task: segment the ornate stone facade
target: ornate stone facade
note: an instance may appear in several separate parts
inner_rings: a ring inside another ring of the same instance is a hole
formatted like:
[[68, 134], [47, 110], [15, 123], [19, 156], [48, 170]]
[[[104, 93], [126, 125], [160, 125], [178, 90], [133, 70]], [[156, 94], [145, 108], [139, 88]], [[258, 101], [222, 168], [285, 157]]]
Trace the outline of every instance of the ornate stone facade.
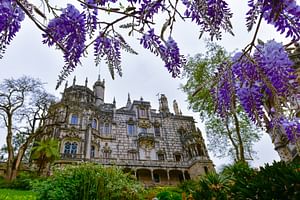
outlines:
[[59, 109], [60, 116], [57, 118], [65, 118], [65, 122], [55, 128], [53, 135], [60, 140], [60, 148], [61, 158], [56, 164], [89, 161], [99, 163], [105, 165], [114, 165], [122, 167], [124, 170], [132, 173], [142, 182], [146, 185], [157, 185], [176, 184], [183, 180], [192, 178], [193, 179], [200, 175], [214, 170], [213, 164], [209, 157], [201, 132], [195, 126], [195, 122], [193, 117], [182, 115], [175, 100], [175, 114], [170, 112], [167, 97], [162, 94], [159, 100], [159, 111], [152, 109], [150, 102], [142, 99], [131, 102], [129, 94], [126, 106], [117, 109], [115, 103], [104, 103], [104, 90], [105, 88], [104, 81], [99, 80], [94, 84], [93, 91], [87, 87], [87, 80], [85, 86], [75, 85], [75, 79], [71, 87], [65, 86], [61, 101], [56, 104], [54, 108]]

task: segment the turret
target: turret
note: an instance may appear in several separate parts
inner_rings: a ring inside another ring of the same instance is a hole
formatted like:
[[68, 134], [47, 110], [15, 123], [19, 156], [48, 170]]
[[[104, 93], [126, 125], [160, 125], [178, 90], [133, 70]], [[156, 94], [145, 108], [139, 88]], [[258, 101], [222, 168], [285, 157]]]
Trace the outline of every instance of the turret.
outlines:
[[95, 97], [95, 102], [96, 106], [98, 106], [104, 103], [104, 95], [105, 87], [105, 83], [104, 78], [102, 82], [101, 83], [100, 76], [99, 74], [98, 79], [94, 84], [93, 89]]

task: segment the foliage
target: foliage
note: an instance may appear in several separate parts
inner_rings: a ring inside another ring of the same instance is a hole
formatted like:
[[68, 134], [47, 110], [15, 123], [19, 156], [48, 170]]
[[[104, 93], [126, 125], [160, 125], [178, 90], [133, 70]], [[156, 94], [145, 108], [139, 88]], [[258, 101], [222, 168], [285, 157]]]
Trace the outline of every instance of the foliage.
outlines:
[[36, 193], [35, 193], [31, 191], [18, 190], [8, 189], [0, 189], [0, 199], [3, 200], [36, 200]]
[[46, 123], [46, 119], [49, 119], [48, 110], [50, 104], [54, 101], [54, 97], [45, 91], [42, 84], [39, 80], [25, 76], [24, 76], [17, 79], [12, 78], [3, 80], [0, 84], [0, 121], [5, 127], [7, 132], [6, 137], [6, 147], [8, 156], [7, 161], [7, 168], [6, 175], [9, 180], [13, 180], [16, 176], [21, 162], [28, 147], [32, 144], [33, 140], [42, 135], [47, 134], [51, 127], [52, 123]]
[[229, 60], [229, 53], [222, 47], [214, 43], [208, 42], [206, 46], [207, 50], [205, 54], [199, 54], [189, 59], [187, 64], [184, 69], [184, 77], [188, 79], [182, 88], [188, 95], [188, 100], [191, 108], [195, 111], [200, 112], [200, 116], [205, 122], [205, 127], [209, 143], [208, 144], [208, 149], [212, 151], [216, 156], [220, 157], [229, 156], [235, 160], [244, 160], [244, 158], [250, 158], [254, 152], [252, 147], [255, 142], [259, 140], [260, 136], [259, 131], [247, 118], [247, 116], [241, 108], [241, 106], [237, 105], [237, 109], [228, 114], [225, 119], [220, 116], [215, 115], [216, 105], [214, 101], [214, 97], [211, 90], [215, 83], [214, 75], [220, 64]]
[[[121, 48], [132, 53], [136, 53], [129, 45], [124, 38], [119, 32], [123, 29], [128, 30], [128, 35], [133, 37], [134, 33], [139, 35], [139, 39], [144, 48], [148, 49], [163, 60], [168, 71], [175, 77], [179, 76], [180, 69], [186, 61], [180, 53], [172, 34], [177, 19], [188, 20], [197, 25], [200, 30], [200, 38], [204, 33], [208, 33], [211, 39], [222, 39], [222, 32], [227, 32], [233, 35], [231, 20], [233, 14], [226, 0], [210, 0], [196, 1], [184, 0], [178, 1], [154, 0], [129, 0], [125, 1], [111, 0], [98, 1], [94, 0], [77, 0], [77, 4], [73, 2], [65, 7], [47, 0], [42, 0], [42, 9], [37, 5], [31, 3], [26, 0], [3, 0], [0, 4], [1, 15], [0, 16], [0, 55], [2, 56], [6, 47], [11, 41], [19, 30], [26, 15], [37, 27], [42, 32], [43, 42], [49, 46], [55, 46], [63, 52], [65, 61], [65, 65], [58, 80], [58, 86], [80, 62], [88, 47], [94, 45], [94, 53], [96, 64], [99, 64], [101, 59], [105, 59], [113, 78], [115, 70], [120, 76], [122, 73], [120, 64], [121, 62]], [[263, 19], [275, 27], [277, 31], [296, 41], [300, 39], [299, 31], [300, 27], [299, 12], [299, 7], [295, 0], [282, 0], [279, 2], [271, 0], [248, 0], [249, 11], [246, 14], [246, 25], [249, 31], [257, 24], [256, 36], [257, 31]], [[158, 17], [165, 19], [165, 23], [160, 25], [161, 31], [153, 31], [157, 26], [155, 22]], [[110, 14], [110, 18], [104, 17]], [[164, 35], [168, 35], [167, 41]]]
[[9, 180], [4, 179], [4, 177], [1, 177], [0, 182], [0, 188], [6, 188], [20, 190], [31, 190], [32, 188], [32, 184], [31, 186], [32, 181], [35, 181], [42, 180], [42, 178], [38, 176], [35, 172], [26, 171], [22, 171], [21, 173], [20, 171], [16, 178], [12, 181], [7, 181]]
[[159, 193], [158, 193], [156, 197], [159, 199], [157, 200], [182, 200], [181, 195], [182, 194], [174, 191], [165, 190], [163, 191]]
[[222, 200], [229, 199], [230, 195], [230, 190], [234, 180], [232, 177], [224, 174], [218, 174], [213, 172], [206, 175], [200, 178], [199, 183], [199, 188], [194, 195], [195, 199], [202, 199], [200, 198], [207, 199], [211, 199]]
[[[233, 191], [233, 195], [234, 199], [279, 199], [295, 199], [295, 200], [300, 198], [300, 176], [299, 165], [292, 164], [288, 164], [283, 162], [273, 162], [273, 165], [266, 164], [265, 167], [260, 167], [260, 171], [256, 175], [252, 177], [246, 177], [249, 179], [247, 183], [243, 182], [236, 182], [235, 190]], [[242, 175], [237, 175], [240, 177]]]
[[38, 194], [38, 199], [50, 199], [54, 200], [65, 199], [65, 200], [72, 199], [72, 200], [97, 199], [107, 200], [114, 199], [140, 199], [143, 191], [143, 187], [128, 175], [123, 173], [120, 169], [112, 167], [110, 168], [104, 168], [103, 166], [91, 164], [81, 164], [77, 166], [67, 166], [63, 169], [57, 169], [52, 176], [45, 181], [39, 181], [34, 183], [34, 189]]
[[42, 139], [42, 140], [35, 143], [31, 150], [32, 152], [31, 158], [36, 162], [39, 167], [38, 172], [39, 173], [41, 173], [46, 166], [47, 163], [51, 163], [60, 157], [59, 150], [59, 142], [56, 140], [52, 138], [48, 138], [46, 139]]

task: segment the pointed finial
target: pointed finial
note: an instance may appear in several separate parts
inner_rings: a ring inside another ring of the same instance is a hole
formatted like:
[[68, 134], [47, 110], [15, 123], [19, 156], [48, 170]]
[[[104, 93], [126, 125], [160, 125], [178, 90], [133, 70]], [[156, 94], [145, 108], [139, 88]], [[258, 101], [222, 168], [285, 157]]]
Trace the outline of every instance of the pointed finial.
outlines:
[[76, 76], [74, 76], [73, 81], [73, 86], [75, 86], [76, 78]]
[[98, 75], [98, 81], [102, 80], [100, 78], [100, 72]]
[[130, 93], [128, 93], [128, 97], [126, 106], [128, 109], [131, 105]]
[[116, 103], [115, 96], [113, 99], [113, 103], [114, 107], [116, 107]]
[[141, 95], [140, 101], [143, 101], [143, 97]]
[[86, 77], [85, 83], [85, 87], [87, 87], [88, 82], [88, 78]]

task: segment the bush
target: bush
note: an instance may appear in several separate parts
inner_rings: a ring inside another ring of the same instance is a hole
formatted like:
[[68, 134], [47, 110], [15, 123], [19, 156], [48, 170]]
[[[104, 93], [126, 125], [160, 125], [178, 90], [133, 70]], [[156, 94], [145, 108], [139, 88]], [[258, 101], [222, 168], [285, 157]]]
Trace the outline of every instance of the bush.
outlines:
[[182, 200], [181, 193], [179, 193], [175, 191], [174, 191], [167, 190], [163, 191], [158, 194], [157, 195], [156, 197], [160, 200]]
[[234, 199], [272, 199], [276, 200], [287, 199], [300, 199], [300, 175], [299, 166], [292, 164], [287, 164], [283, 162], [274, 162], [272, 165], [266, 164], [265, 167], [261, 167], [257, 175], [250, 179], [246, 187], [238, 187], [240, 188], [239, 192], [234, 192]]
[[131, 179], [129, 175], [125, 174], [119, 169], [114, 167], [106, 168], [99, 165], [89, 164], [82, 164], [78, 166], [68, 166], [65, 168], [56, 170], [53, 175], [44, 181], [38, 181], [34, 183], [34, 189], [38, 194], [38, 199], [65, 200], [80, 200], [97, 199], [101, 200], [128, 199], [140, 199], [143, 189], [141, 185], [135, 180]]
[[0, 188], [7, 188], [21, 190], [30, 190], [32, 189], [31, 182], [36, 179], [41, 179], [35, 173], [31, 172], [23, 171], [25, 172], [20, 172], [16, 178], [16, 179], [10, 182], [5, 179], [4, 177], [0, 177]]

